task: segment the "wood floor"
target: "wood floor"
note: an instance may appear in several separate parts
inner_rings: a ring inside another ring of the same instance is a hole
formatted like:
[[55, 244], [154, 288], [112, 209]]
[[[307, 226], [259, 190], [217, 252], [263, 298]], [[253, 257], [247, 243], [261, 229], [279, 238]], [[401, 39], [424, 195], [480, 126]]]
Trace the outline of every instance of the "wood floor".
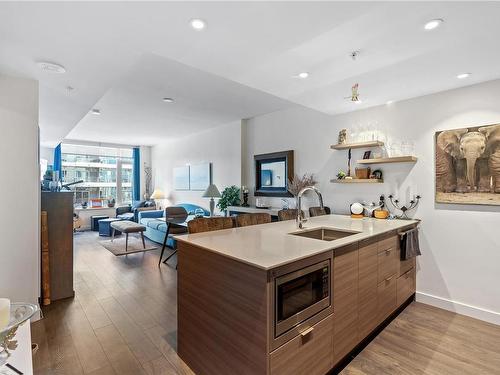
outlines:
[[[176, 355], [176, 268], [163, 265], [158, 269], [159, 250], [117, 258], [98, 244], [99, 238], [95, 232], [86, 232], [75, 235], [75, 299], [57, 302], [44, 309], [45, 318], [32, 324], [33, 341], [41, 346], [34, 358], [35, 374], [90, 374], [94, 375], [129, 374], [192, 374], [191, 370]], [[500, 374], [500, 327], [414, 302], [373, 341], [343, 370], [341, 374]], [[175, 257], [170, 260], [175, 265]]]

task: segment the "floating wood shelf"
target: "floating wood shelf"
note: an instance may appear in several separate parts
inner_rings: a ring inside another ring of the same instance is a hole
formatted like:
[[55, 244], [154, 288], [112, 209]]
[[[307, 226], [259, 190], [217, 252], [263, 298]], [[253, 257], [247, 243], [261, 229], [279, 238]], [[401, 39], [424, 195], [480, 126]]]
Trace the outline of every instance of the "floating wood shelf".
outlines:
[[342, 144], [330, 145], [331, 149], [339, 150], [352, 149], [360, 148], [375, 147], [382, 146], [385, 144], [381, 141], [375, 141], [362, 142], [350, 143]]
[[373, 164], [392, 163], [402, 163], [409, 162], [414, 163], [418, 160], [417, 157], [411, 156], [398, 156], [398, 157], [376, 158], [372, 159], [368, 159], [358, 160], [357, 163], [360, 164]]
[[332, 183], [383, 183], [383, 179], [358, 179], [354, 178], [352, 179], [333, 179], [329, 181]]

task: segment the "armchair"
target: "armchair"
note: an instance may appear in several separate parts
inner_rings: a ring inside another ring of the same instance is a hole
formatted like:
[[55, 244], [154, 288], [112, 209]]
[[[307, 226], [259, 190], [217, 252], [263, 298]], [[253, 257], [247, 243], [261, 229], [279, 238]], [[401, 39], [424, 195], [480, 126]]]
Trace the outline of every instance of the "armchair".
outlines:
[[132, 205], [122, 206], [116, 208], [116, 217], [124, 220], [128, 220], [138, 222], [139, 220], [139, 212], [154, 210], [156, 209], [155, 201], [133, 201]]

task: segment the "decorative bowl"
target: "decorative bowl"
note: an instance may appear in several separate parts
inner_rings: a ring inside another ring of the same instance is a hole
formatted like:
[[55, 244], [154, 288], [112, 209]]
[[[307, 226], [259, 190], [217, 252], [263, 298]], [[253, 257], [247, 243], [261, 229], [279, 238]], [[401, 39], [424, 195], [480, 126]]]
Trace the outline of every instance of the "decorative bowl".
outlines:
[[10, 312], [10, 319], [9, 323], [6, 327], [0, 328], [0, 366], [6, 363], [8, 358], [10, 357], [10, 351], [17, 349], [17, 342], [14, 338], [19, 326], [28, 320], [38, 311], [38, 307], [36, 305], [28, 303], [11, 303]]

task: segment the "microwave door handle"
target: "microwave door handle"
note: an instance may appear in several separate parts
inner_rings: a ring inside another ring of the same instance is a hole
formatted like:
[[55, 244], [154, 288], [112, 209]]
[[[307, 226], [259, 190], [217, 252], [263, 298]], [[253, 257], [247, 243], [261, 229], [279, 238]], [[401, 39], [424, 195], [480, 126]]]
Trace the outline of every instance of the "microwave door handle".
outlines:
[[301, 334], [302, 338], [304, 338], [310, 334], [314, 329], [314, 327], [311, 327], [307, 329], [301, 332], [300, 331], [300, 336]]

